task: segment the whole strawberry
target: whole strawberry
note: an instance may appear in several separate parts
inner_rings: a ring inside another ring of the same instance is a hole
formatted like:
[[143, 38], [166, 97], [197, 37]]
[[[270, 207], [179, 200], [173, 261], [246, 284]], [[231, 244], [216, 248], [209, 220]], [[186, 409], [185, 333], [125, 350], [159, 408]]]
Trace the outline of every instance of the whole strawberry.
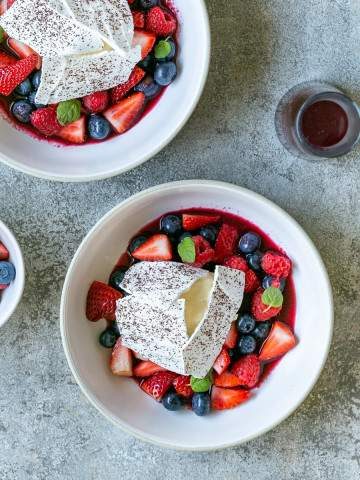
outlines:
[[283, 306], [277, 307], [272, 307], [263, 303], [262, 297], [264, 290], [262, 289], [258, 289], [253, 296], [252, 301], [251, 308], [251, 312], [254, 318], [258, 321], [265, 321], [277, 315], [281, 310]]
[[98, 113], [103, 111], [107, 108], [109, 101], [109, 95], [108, 91], [99, 91], [88, 95], [82, 98], [83, 105], [89, 112], [94, 113]]
[[57, 118], [57, 110], [56, 106], [51, 106], [42, 108], [33, 111], [30, 117], [31, 124], [41, 133], [46, 136], [50, 136], [56, 134], [61, 130], [62, 126], [59, 122]]
[[174, 34], [176, 30], [177, 26], [177, 22], [175, 18], [169, 11], [162, 8], [157, 5], [149, 10], [146, 16], [146, 30], [154, 33], [159, 36], [165, 37]]

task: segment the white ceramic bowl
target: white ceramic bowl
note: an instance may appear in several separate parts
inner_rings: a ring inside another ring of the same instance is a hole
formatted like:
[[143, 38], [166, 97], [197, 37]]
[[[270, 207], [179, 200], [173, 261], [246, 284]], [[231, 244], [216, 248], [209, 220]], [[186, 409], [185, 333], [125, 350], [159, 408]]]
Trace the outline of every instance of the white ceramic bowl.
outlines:
[[[142, 192], [121, 203], [101, 219], [84, 239], [73, 259], [68, 271], [63, 290], [61, 305], [61, 330], [64, 349], [73, 374], [85, 394], [94, 406], [110, 420], [128, 432], [142, 439], [167, 447], [190, 450], [211, 450], [235, 445], [253, 438], [269, 430], [287, 417], [301, 404], [316, 382], [326, 359], [332, 335], [333, 311], [332, 293], [327, 274], [322, 261], [315, 247], [304, 231], [288, 214], [266, 199], [248, 190], [225, 183], [206, 181], [184, 181], [161, 185]], [[106, 281], [117, 259], [126, 248], [129, 239], [146, 224], [166, 212], [191, 207], [201, 207], [221, 209], [244, 217], [255, 223], [289, 254], [294, 264], [293, 274], [297, 297], [295, 330], [299, 343], [296, 348], [286, 355], [250, 401], [240, 407], [201, 418], [188, 411], [177, 413], [169, 412], [140, 391], [134, 381], [113, 376], [108, 367], [109, 352], [98, 345], [98, 334], [105, 327], [102, 321], [94, 324], [86, 320], [85, 313], [86, 296], [90, 284], [94, 279]]]
[[10, 256], [9, 261], [14, 264], [16, 271], [16, 276], [14, 281], [4, 290], [0, 292], [0, 328], [9, 319], [15, 310], [22, 296], [24, 287], [25, 277], [25, 272], [23, 258], [21, 250], [15, 237], [6, 225], [0, 221], [0, 241], [5, 245], [9, 252]]
[[104, 142], [75, 147], [56, 147], [45, 141], [39, 141], [15, 129], [4, 119], [0, 117], [0, 160], [11, 166], [28, 174], [53, 180], [64, 181], [87, 181], [110, 177], [126, 171], [146, 161], [167, 145], [182, 128], [192, 113], [200, 97], [207, 77], [210, 52], [210, 35], [207, 11], [203, 0], [174, 0], [174, 5], [177, 10], [180, 24], [178, 65], [179, 75], [173, 84], [168, 87], [159, 102], [137, 125], [126, 133]]

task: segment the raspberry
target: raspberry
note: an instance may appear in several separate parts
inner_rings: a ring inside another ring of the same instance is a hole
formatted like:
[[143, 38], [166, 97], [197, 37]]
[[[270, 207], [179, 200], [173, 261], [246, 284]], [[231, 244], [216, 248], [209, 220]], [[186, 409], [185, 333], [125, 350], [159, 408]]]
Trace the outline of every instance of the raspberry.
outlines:
[[238, 230], [233, 226], [225, 223], [221, 226], [215, 245], [215, 250], [217, 261], [221, 262], [227, 257], [232, 256], [235, 250], [236, 245], [238, 237]]
[[284, 278], [288, 277], [290, 273], [291, 269], [291, 262], [289, 258], [284, 255], [272, 251], [268, 251], [263, 255], [261, 262], [261, 266], [264, 272], [275, 277]]
[[254, 271], [249, 269], [245, 273], [245, 287], [244, 289], [245, 293], [251, 293], [258, 289], [260, 286], [260, 282], [257, 276]]
[[83, 96], [82, 102], [85, 108], [92, 113], [96, 113], [101, 112], [105, 110], [109, 102], [109, 93], [106, 91], [100, 91], [88, 95], [84, 97]]
[[245, 272], [249, 270], [249, 268], [245, 259], [239, 256], [234, 255], [232, 256], [227, 258], [223, 263], [224, 266], [235, 269]]
[[201, 267], [208, 263], [214, 261], [215, 257], [215, 253], [209, 242], [199, 235], [192, 237], [195, 244], [195, 251], [196, 255], [195, 258], [195, 262], [192, 264], [197, 267]]
[[146, 30], [150, 32], [154, 33], [159, 36], [165, 37], [171, 35], [175, 33], [177, 27], [177, 23], [175, 17], [168, 11], [158, 6], [157, 6], [150, 9], [147, 14], [146, 19]]
[[251, 312], [254, 318], [258, 321], [265, 321], [275, 316], [280, 312], [282, 307], [274, 308], [276, 307], [270, 307], [262, 302], [262, 295], [264, 291], [263, 289], [258, 289], [253, 296], [252, 301], [251, 308]]
[[139, 11], [132, 11], [133, 20], [134, 24], [134, 27], [137, 28], [143, 29], [145, 26], [145, 15], [143, 12]]
[[60, 131], [62, 127], [58, 121], [57, 116], [56, 110], [56, 106], [51, 106], [47, 107], [41, 108], [32, 112], [30, 119], [32, 124], [38, 131], [47, 136], [53, 135]]
[[249, 388], [253, 388], [257, 384], [260, 377], [261, 370], [261, 366], [258, 358], [256, 354], [251, 354], [242, 357], [237, 361], [236, 361], [231, 370], [232, 373], [238, 377], [242, 385]]

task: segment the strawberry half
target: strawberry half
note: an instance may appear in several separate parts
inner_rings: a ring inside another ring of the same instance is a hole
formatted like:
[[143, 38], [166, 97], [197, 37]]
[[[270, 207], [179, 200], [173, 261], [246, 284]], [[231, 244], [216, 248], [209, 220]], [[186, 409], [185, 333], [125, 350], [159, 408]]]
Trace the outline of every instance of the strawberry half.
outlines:
[[170, 261], [172, 258], [172, 246], [170, 241], [166, 234], [155, 234], [146, 241], [135, 250], [132, 254], [133, 257], [139, 260], [154, 261]]
[[224, 223], [221, 227], [215, 243], [215, 254], [218, 261], [221, 262], [227, 257], [232, 256], [235, 250], [236, 245], [238, 238], [238, 233], [237, 228], [229, 224]]
[[234, 408], [248, 400], [251, 395], [249, 391], [245, 390], [224, 388], [213, 386], [211, 394], [211, 407], [215, 410], [222, 410]]
[[296, 339], [293, 332], [288, 325], [283, 322], [279, 321], [275, 321], [272, 326], [269, 335], [263, 344], [260, 351], [259, 356], [260, 361], [268, 361], [273, 360], [283, 355], [296, 346]]
[[201, 235], [197, 235], [192, 237], [195, 245], [195, 261], [192, 266], [201, 267], [215, 260], [215, 252], [208, 241], [204, 239]]
[[234, 321], [231, 325], [230, 329], [225, 341], [224, 346], [225, 347], [229, 349], [235, 348], [237, 343], [238, 337], [238, 333], [237, 328], [235, 323]]
[[132, 47], [135, 47], [139, 45], [141, 48], [141, 55], [142, 59], [143, 59], [149, 55], [149, 54], [152, 50], [155, 44], [157, 38], [155, 34], [141, 30], [135, 29], [132, 43]]
[[240, 381], [242, 386], [249, 388], [253, 388], [258, 382], [260, 377], [261, 371], [261, 367], [259, 359], [256, 354], [251, 354], [242, 357], [234, 363], [232, 367], [231, 372], [238, 377]]
[[226, 348], [222, 348], [222, 349], [215, 361], [213, 368], [218, 375], [220, 375], [227, 369], [231, 362], [231, 359], [229, 354]]
[[215, 374], [214, 377], [214, 384], [217, 386], [225, 388], [231, 388], [241, 386], [241, 382], [239, 378], [234, 374], [228, 371], [224, 371], [221, 375]]
[[0, 260], [8, 260], [9, 258], [9, 252], [8, 250], [2, 242], [0, 242]]
[[0, 68], [15, 64], [17, 61], [18, 60], [14, 57], [9, 55], [4, 52], [0, 51]]
[[60, 132], [62, 127], [58, 121], [57, 117], [56, 106], [52, 106], [40, 108], [32, 112], [30, 118], [31, 124], [39, 131], [46, 136], [51, 136]]
[[148, 11], [146, 17], [146, 30], [154, 33], [158, 36], [166, 37], [171, 35], [175, 33], [177, 27], [177, 23], [176, 19], [169, 11], [162, 8], [158, 6], [155, 6]]
[[186, 376], [180, 375], [173, 380], [173, 385], [174, 387], [176, 392], [183, 397], [188, 398], [189, 398], [193, 395], [193, 391], [190, 385], [190, 376]]
[[112, 354], [110, 360], [110, 369], [114, 375], [130, 377], [132, 376], [132, 362], [133, 362], [131, 350], [126, 347], [122, 345], [120, 337], [116, 343], [112, 351]]
[[7, 41], [7, 45], [11, 51], [15, 53], [20, 59], [23, 59], [28, 57], [32, 55], [36, 55], [37, 57], [36, 66], [35, 64], [36, 69], [40, 69], [41, 67], [42, 62], [41, 58], [32, 48], [20, 41], [13, 38], [8, 38]]
[[36, 55], [32, 55], [24, 59], [20, 60], [19, 59], [16, 63], [0, 68], [0, 94], [7, 96], [10, 95], [17, 86], [28, 77], [31, 72], [35, 69], [36, 65], [37, 59]]
[[165, 371], [163, 372], [159, 372], [148, 378], [140, 382], [140, 388], [146, 393], [152, 397], [157, 401], [161, 400], [165, 394], [171, 387], [175, 378], [177, 377], [177, 374], [169, 371]]
[[129, 78], [127, 82], [114, 87], [111, 91], [111, 101], [113, 104], [117, 103], [134, 87], [144, 78], [146, 72], [140, 68], [136, 66], [131, 73]]
[[103, 318], [114, 321], [115, 319], [116, 301], [123, 296], [120, 292], [102, 282], [94, 281], [91, 285], [87, 295], [86, 308], [86, 317], [91, 321], [97, 321]]
[[61, 129], [57, 134], [59, 137], [71, 143], [77, 144], [81, 144], [85, 142], [86, 138], [86, 128], [85, 121], [86, 123], [85, 115], [82, 115], [78, 120], [67, 125], [61, 128]]
[[135, 122], [139, 116], [142, 111], [145, 104], [145, 96], [142, 92], [137, 92], [122, 100], [108, 109], [104, 112], [104, 116], [110, 123], [116, 132], [120, 134], [128, 130]]
[[263, 289], [258, 289], [254, 294], [252, 298], [251, 308], [251, 312], [254, 318], [258, 321], [265, 321], [277, 315], [281, 311], [282, 307], [270, 307], [262, 302], [262, 295], [264, 291]]
[[165, 371], [166, 369], [150, 361], [141, 361], [134, 367], [133, 372], [134, 376], [139, 377], [147, 377], [151, 376], [156, 373], [161, 371]]
[[182, 223], [184, 230], [188, 231], [195, 230], [207, 225], [219, 222], [221, 216], [217, 215], [204, 215], [186, 214], [182, 214]]

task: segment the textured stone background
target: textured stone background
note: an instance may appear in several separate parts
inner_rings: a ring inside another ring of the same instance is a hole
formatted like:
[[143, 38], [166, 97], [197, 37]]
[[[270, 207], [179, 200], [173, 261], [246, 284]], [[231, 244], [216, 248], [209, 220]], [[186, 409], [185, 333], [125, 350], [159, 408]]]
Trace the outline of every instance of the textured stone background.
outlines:
[[[0, 480], [80, 479], [209, 479], [304, 480], [331, 479], [354, 480], [360, 476], [360, 388], [359, 268], [360, 256], [359, 149], [345, 159], [310, 164], [292, 157], [278, 144], [273, 127], [274, 109], [282, 93], [299, 81], [321, 78], [339, 85], [360, 101], [359, 31], [360, 9], [358, 0], [207, 0], [212, 25], [213, 51], [209, 80], [201, 101], [191, 120], [171, 145], [149, 162], [132, 172], [110, 180], [80, 185], [58, 184], [27, 177], [1, 165], [0, 216], [16, 233], [24, 252], [28, 277], [22, 303], [11, 320], [0, 332]], [[298, 411], [273, 431], [244, 446], [214, 453], [176, 453], [147, 445], [127, 436], [110, 424], [89, 405], [72, 378], [62, 350], [58, 322], [61, 288], [68, 264], [81, 239], [100, 217], [121, 200], [147, 187], [166, 181], [187, 178], [218, 179], [237, 183], [263, 194], [283, 207], [303, 225], [321, 251], [333, 282], [336, 310], [335, 336], [329, 360], [318, 384]]]

